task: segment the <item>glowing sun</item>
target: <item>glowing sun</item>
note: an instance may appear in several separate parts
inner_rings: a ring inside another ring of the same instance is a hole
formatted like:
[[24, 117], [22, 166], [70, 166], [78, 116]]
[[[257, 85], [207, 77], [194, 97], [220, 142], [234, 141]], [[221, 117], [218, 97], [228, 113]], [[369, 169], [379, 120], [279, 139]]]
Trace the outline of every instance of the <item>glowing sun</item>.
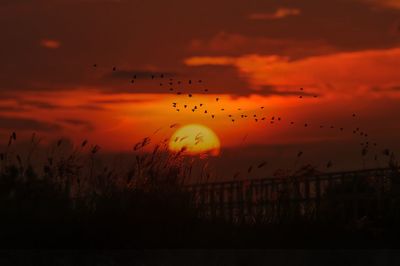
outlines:
[[171, 151], [178, 152], [185, 148], [185, 152], [191, 155], [204, 154], [210, 154], [215, 156], [219, 154], [220, 146], [220, 142], [218, 136], [209, 128], [205, 126], [198, 124], [191, 124], [178, 128], [172, 136], [169, 143], [169, 148]]

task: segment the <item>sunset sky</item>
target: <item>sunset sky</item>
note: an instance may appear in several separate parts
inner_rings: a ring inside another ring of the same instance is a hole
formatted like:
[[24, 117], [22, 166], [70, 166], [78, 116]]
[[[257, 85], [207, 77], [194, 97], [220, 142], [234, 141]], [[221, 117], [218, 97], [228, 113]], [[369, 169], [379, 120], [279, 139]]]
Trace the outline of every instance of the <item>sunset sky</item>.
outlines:
[[[109, 152], [129, 152], [135, 143], [148, 136], [155, 142], [168, 138], [175, 132], [170, 124], [184, 125], [194, 123], [205, 125], [217, 134], [221, 143], [221, 158], [225, 167], [230, 163], [249, 163], [264, 160], [284, 166], [287, 161], [292, 167], [298, 151], [304, 151], [303, 162], [323, 166], [331, 159], [335, 170], [361, 168], [361, 142], [377, 143], [370, 155], [370, 168], [379, 166], [371, 158], [386, 148], [399, 150], [400, 108], [400, 0], [292, 0], [198, 1], [176, 0], [165, 1], [137, 0], [4, 0], [0, 2], [0, 124], [0, 136], [5, 144], [11, 132], [15, 131], [23, 138], [28, 139], [34, 131], [48, 142], [63, 136], [77, 143], [87, 138]], [[192, 106], [203, 104], [202, 110], [191, 112]], [[174, 101], [179, 107], [179, 112], [172, 106]], [[241, 119], [242, 114], [248, 115], [248, 119]], [[369, 134], [365, 138], [359, 132]], [[130, 83], [136, 74], [135, 83]], [[258, 122], [252, 116], [257, 114]]]

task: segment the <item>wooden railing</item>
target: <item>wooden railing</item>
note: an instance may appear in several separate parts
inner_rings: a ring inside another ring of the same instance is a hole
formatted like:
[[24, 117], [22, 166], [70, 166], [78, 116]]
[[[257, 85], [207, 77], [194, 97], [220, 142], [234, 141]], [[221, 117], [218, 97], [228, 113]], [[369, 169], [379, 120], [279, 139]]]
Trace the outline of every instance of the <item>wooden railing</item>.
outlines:
[[323, 219], [330, 215], [338, 215], [345, 219], [357, 219], [364, 216], [375, 214], [381, 209], [388, 197], [397, 197], [400, 184], [400, 177], [398, 169], [381, 168], [356, 171], [297, 176], [285, 178], [271, 178], [243, 180], [197, 184], [188, 186], [187, 189], [192, 193], [194, 202], [198, 209], [201, 216], [210, 219], [224, 219], [233, 222], [254, 222], [259, 221], [273, 223], [298, 220], [314, 220]]

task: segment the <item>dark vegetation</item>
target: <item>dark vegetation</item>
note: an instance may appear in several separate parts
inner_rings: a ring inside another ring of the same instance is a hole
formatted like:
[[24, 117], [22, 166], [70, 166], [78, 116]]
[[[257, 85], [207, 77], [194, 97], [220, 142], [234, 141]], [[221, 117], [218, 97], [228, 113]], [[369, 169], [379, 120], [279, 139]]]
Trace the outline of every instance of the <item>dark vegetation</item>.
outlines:
[[[27, 153], [19, 154], [13, 148], [17, 135], [13, 133], [4, 152], [0, 154], [0, 236], [2, 248], [186, 248], [236, 247], [241, 248], [261, 247], [280, 248], [294, 248], [393, 247], [400, 246], [397, 242], [400, 232], [398, 224], [400, 220], [397, 165], [391, 160], [394, 175], [390, 179], [391, 185], [383, 204], [376, 200], [364, 201], [358, 209], [360, 213], [354, 217], [353, 206], [343, 199], [353, 191], [354, 183], [345, 183], [329, 187], [324, 195], [325, 200], [321, 206], [322, 219], [309, 221], [294, 215], [281, 217], [291, 217], [272, 224], [256, 217], [250, 223], [245, 221], [233, 223], [220, 218], [207, 219], [196, 206], [196, 201], [192, 193], [188, 192], [184, 185], [191, 174], [191, 166], [180, 153], [174, 154], [166, 152], [162, 143], [149, 152], [144, 152], [140, 150], [149, 144], [149, 139], [145, 139], [141, 142], [135, 145], [131, 163], [125, 169], [106, 164], [97, 157], [100, 148], [85, 141], [69, 150], [63, 150], [63, 140], [56, 142], [48, 149], [46, 158], [40, 161], [35, 152], [40, 142], [34, 135]], [[376, 192], [376, 185], [366, 179], [357, 184], [365, 192]], [[305, 176], [315, 172], [308, 167], [295, 175]]]

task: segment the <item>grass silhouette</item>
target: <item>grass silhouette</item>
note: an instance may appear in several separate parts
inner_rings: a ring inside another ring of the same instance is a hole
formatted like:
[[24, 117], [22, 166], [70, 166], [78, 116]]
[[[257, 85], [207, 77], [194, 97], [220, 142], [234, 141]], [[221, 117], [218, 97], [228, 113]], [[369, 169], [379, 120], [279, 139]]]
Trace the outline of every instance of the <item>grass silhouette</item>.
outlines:
[[[176, 153], [167, 152], [166, 140], [149, 150], [151, 139], [145, 138], [136, 144], [130, 162], [121, 167], [118, 163], [110, 164], [106, 159], [98, 157], [100, 146], [92, 145], [86, 140], [76, 147], [62, 138], [48, 147], [45, 160], [40, 160], [36, 153], [41, 140], [33, 136], [26, 153], [17, 153], [13, 146], [18, 137], [12, 133], [4, 152], [0, 154], [0, 234], [2, 248], [83, 248], [204, 247], [315, 247], [321, 247], [321, 241], [325, 241], [323, 247], [347, 246], [352, 247], [371, 247], [375, 246], [392, 247], [392, 242], [400, 233], [396, 224], [400, 219], [397, 183], [399, 179], [397, 165], [393, 155], [389, 163], [395, 174], [391, 179], [391, 190], [379, 209], [376, 200], [362, 203], [359, 216], [353, 217], [346, 201], [338, 200], [352, 193], [355, 183], [347, 182], [329, 187], [324, 195], [321, 211], [327, 219], [318, 221], [309, 221], [300, 215], [296, 205], [288, 204], [288, 200], [295, 191], [296, 185], [302, 178], [319, 173], [311, 164], [304, 166], [295, 171], [277, 171], [276, 177], [288, 180], [287, 185], [282, 187], [277, 199], [280, 219], [276, 224], [255, 213], [251, 223], [232, 223], [221, 218], [205, 219], [197, 208], [195, 196], [187, 190], [185, 185], [191, 178], [193, 165], [182, 155], [184, 149]], [[379, 187], [370, 180], [365, 180], [357, 184], [359, 191], [376, 194]], [[207, 178], [202, 182], [207, 182], [208, 173], [201, 173]], [[363, 212], [367, 205], [369, 212]]]

